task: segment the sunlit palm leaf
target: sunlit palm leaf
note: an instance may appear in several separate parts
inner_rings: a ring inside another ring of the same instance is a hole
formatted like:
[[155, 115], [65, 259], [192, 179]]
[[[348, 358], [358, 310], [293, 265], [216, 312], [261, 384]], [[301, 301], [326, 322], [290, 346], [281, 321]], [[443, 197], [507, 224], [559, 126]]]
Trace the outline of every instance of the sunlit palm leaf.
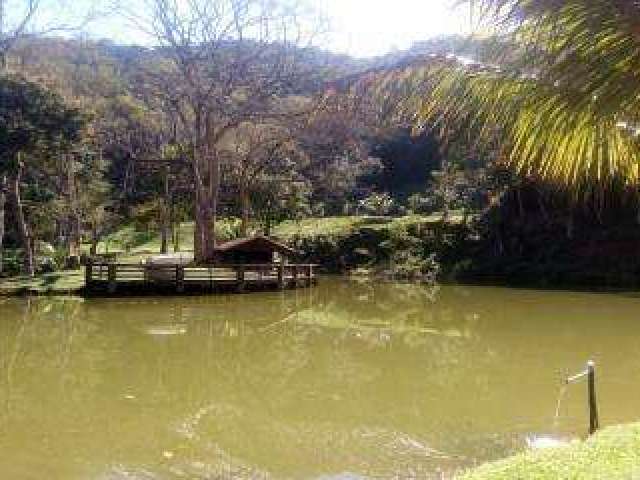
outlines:
[[[640, 121], [640, 8], [633, 2], [618, 0], [483, 0], [477, 2], [482, 14], [505, 27], [519, 49], [515, 52], [497, 52], [482, 65], [464, 65], [453, 62], [438, 62], [430, 70], [414, 69], [412, 75], [421, 79], [420, 88], [402, 102], [403, 111], [416, 107], [416, 97], [420, 98], [417, 110], [420, 123], [431, 124], [444, 122], [479, 132], [478, 140], [486, 145], [497, 146], [504, 162], [521, 172], [578, 189], [594, 185], [607, 186], [621, 181], [628, 185], [637, 185], [639, 178], [640, 155], [635, 127]], [[410, 82], [405, 71], [394, 78], [401, 83]]]

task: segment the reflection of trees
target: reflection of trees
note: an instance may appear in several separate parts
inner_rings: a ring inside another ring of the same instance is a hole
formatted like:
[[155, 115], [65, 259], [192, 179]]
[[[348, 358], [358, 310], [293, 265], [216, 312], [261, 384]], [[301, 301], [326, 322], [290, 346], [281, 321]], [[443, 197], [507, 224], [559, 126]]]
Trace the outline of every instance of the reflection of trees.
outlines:
[[[334, 469], [366, 469], [362, 459], [376, 459], [372, 468], [401, 468], [410, 454], [392, 453], [395, 447], [406, 452], [426, 443], [419, 435], [397, 431], [397, 420], [386, 415], [397, 408], [413, 390], [420, 371], [406, 372], [404, 360], [425, 364], [419, 354], [402, 359], [402, 369], [392, 366], [396, 348], [423, 351], [425, 343], [404, 341], [411, 336], [424, 337], [413, 325], [424, 326], [419, 311], [432, 303], [411, 291], [395, 293], [362, 285], [346, 296], [329, 285], [321, 288], [276, 294], [147, 301], [133, 299], [84, 303], [46, 299], [16, 304], [4, 341], [11, 344], [2, 354], [3, 367], [9, 360], [8, 351], [14, 352], [12, 405], [21, 404], [21, 414], [7, 413], [14, 423], [9, 430], [21, 430], [25, 442], [37, 450], [41, 438], [55, 431], [61, 439], [52, 453], [64, 459], [66, 450], [98, 462], [122, 455], [129, 462], [152, 466], [151, 470], [179, 467], [194, 476], [201, 470], [203, 479], [217, 469], [259, 469], [287, 475], [302, 471], [315, 474]], [[170, 461], [162, 458], [163, 451], [177, 451]], [[396, 294], [406, 306], [401, 314]], [[25, 422], [35, 423], [37, 428], [24, 428]], [[462, 339], [449, 336], [451, 344]], [[411, 414], [403, 422], [409, 427]]]
[[[418, 286], [325, 281], [318, 288], [278, 293], [207, 297], [76, 301], [51, 299], [12, 300], [2, 305], [4, 319], [0, 324], [0, 445], [7, 456], [48, 455], [42, 462], [57, 466], [63, 477], [79, 477], [74, 457], [93, 465], [121, 465], [124, 472], [147, 472], [170, 479], [182, 472], [189, 478], [213, 478], [222, 472], [239, 478], [269, 473], [276, 477], [311, 476], [327, 472], [350, 471], [385, 477], [402, 476], [409, 467], [420, 473], [465, 461], [455, 454], [485, 458], [514, 447], [500, 433], [532, 427], [513, 423], [521, 411], [540, 419], [552, 414], [556, 383], [554, 365], [571, 366], [596, 346], [614, 352], [630, 351], [634, 336], [617, 337], [610, 323], [596, 321], [606, 309], [609, 321], [626, 331], [635, 331], [636, 305], [630, 301], [559, 295], [527, 292], [444, 287], [434, 302]], [[8, 478], [6, 460], [0, 459], [0, 475]], [[43, 443], [54, 434], [56, 443]], [[589, 328], [575, 329], [576, 321]], [[595, 344], [587, 330], [598, 336]]]

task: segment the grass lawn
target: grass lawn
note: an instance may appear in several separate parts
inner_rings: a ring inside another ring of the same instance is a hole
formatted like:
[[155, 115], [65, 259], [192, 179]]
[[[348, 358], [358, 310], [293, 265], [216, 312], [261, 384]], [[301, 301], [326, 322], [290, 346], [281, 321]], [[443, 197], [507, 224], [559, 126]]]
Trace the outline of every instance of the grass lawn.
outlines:
[[[413, 215], [402, 217], [367, 217], [361, 216], [310, 218], [298, 221], [285, 221], [275, 227], [272, 232], [273, 236], [286, 240], [294, 236], [305, 236], [314, 237], [318, 235], [325, 235], [346, 236], [362, 227], [377, 229], [393, 228], [397, 226], [421, 223], [435, 223], [441, 221], [441, 214], [436, 214], [429, 216]], [[160, 236], [156, 233], [136, 232], [131, 225], [123, 227], [100, 242], [98, 246], [98, 253], [111, 252], [117, 252], [121, 261], [136, 262], [150, 254], [157, 254], [160, 249]], [[181, 224], [180, 231], [180, 252], [193, 252], [193, 242], [194, 222], [186, 222]], [[463, 215], [458, 212], [451, 212], [450, 223], [459, 223], [463, 221]]]
[[0, 295], [41, 294], [65, 294], [74, 293], [81, 289], [84, 285], [84, 270], [79, 270], [63, 271], [39, 275], [33, 278], [22, 276], [12, 277], [5, 279], [0, 279]]
[[[360, 216], [342, 217], [312, 218], [296, 221], [286, 221], [273, 228], [273, 235], [286, 241], [294, 236], [313, 237], [320, 235], [347, 236], [364, 227], [371, 229], [384, 229], [415, 224], [435, 223], [441, 221], [441, 213], [429, 216], [413, 215], [402, 217], [364, 217]], [[64, 271], [40, 275], [33, 278], [22, 276], [0, 279], [0, 295], [32, 294], [63, 294], [79, 290], [84, 285], [84, 273], [82, 269], [75, 271]], [[124, 263], [137, 263], [160, 251], [160, 235], [156, 232], [137, 232], [132, 225], [126, 225], [103, 239], [98, 246], [98, 253], [118, 253], [118, 261]], [[193, 242], [194, 222], [184, 222], [180, 228], [180, 252], [193, 252]], [[463, 217], [460, 213], [452, 212], [450, 219], [451, 224], [462, 222]], [[233, 221], [220, 221], [221, 229], [225, 229], [225, 224]], [[82, 249], [88, 253], [89, 245], [84, 245]]]
[[640, 478], [640, 423], [606, 428], [594, 436], [583, 442], [575, 442], [564, 446], [540, 450], [529, 451], [507, 459], [483, 465], [460, 476], [457, 480], [630, 480]]
[[[311, 218], [298, 221], [285, 221], [274, 228], [273, 235], [285, 239], [298, 235], [312, 237], [319, 235], [348, 235], [362, 227], [377, 229], [383, 229], [422, 223], [423, 224], [440, 222], [442, 218], [441, 213], [427, 216], [419, 215], [410, 215], [402, 217], [367, 217], [361, 216], [339, 217]], [[461, 212], [452, 212], [449, 219], [450, 223], [460, 223], [465, 219]]]

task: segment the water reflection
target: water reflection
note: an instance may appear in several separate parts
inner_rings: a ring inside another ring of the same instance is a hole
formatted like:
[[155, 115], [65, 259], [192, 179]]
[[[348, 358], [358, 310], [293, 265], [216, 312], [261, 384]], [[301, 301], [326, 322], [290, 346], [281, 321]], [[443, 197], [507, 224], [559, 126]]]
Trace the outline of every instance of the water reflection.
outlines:
[[553, 425], [559, 377], [593, 356], [600, 366], [600, 394], [604, 424], [636, 419], [627, 399], [637, 387], [624, 379], [638, 374], [639, 361], [628, 355], [635, 350], [640, 326], [635, 319], [640, 300], [618, 296], [478, 288], [444, 287], [439, 293], [409, 285], [357, 283], [326, 279], [318, 288], [290, 292], [208, 297], [100, 300], [49, 299], [13, 300], [3, 303], [0, 330], [0, 478], [40, 478], [44, 470], [51, 478], [90, 479], [159, 478], [350, 478], [431, 477], [521, 449], [533, 438], [570, 438], [584, 434], [586, 415], [581, 394], [566, 397], [555, 429]]

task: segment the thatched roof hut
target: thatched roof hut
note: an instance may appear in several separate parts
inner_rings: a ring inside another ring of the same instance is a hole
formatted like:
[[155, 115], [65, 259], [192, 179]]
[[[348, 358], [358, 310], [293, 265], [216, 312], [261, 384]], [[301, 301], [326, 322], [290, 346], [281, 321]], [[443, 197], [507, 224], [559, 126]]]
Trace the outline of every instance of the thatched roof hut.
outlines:
[[279, 262], [281, 260], [287, 260], [299, 254], [296, 250], [271, 238], [263, 236], [257, 236], [248, 238], [242, 238], [224, 243], [216, 247], [214, 251], [214, 260], [217, 263], [232, 264], [267, 264]]

